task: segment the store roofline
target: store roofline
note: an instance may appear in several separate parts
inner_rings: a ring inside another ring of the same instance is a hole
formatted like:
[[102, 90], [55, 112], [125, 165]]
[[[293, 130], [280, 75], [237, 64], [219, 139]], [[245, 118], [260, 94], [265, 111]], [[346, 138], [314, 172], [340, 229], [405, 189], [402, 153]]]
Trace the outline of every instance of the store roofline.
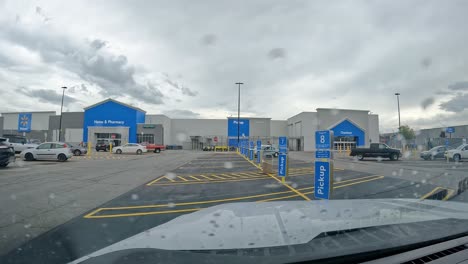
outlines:
[[89, 110], [87, 109], [93, 108], [99, 105], [109, 102], [113, 102], [136, 110], [142, 112], [146, 114], [146, 111], [143, 110], [137, 107], [121, 102], [111, 98], [109, 98], [107, 99], [99, 102], [84, 108], [84, 110]]
[[56, 115], [56, 111], [23, 111], [21, 112], [4, 112], [0, 113], [3, 117], [4, 114], [15, 114], [30, 113], [54, 113], [52, 114]]

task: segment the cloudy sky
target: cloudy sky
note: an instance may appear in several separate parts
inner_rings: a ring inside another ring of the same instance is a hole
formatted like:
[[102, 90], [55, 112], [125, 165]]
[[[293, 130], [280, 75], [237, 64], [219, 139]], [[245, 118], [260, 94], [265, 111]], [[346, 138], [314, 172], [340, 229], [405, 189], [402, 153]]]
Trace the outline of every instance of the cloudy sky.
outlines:
[[0, 112], [17, 111], [60, 110], [61, 87], [66, 85], [65, 111], [81, 111], [84, 107], [110, 97], [142, 108], [152, 114], [165, 114], [171, 117], [204, 118], [223, 118], [237, 115], [237, 88], [234, 83], [242, 81], [242, 115], [285, 119], [303, 111], [313, 111], [317, 108], [365, 109], [380, 115], [381, 132], [392, 131], [398, 127], [397, 106], [395, 92], [401, 93], [402, 123], [418, 128], [468, 124], [468, 1], [274, 1], [270, 0], [242, 1], [62, 1], [34, 1], [0, 0]]

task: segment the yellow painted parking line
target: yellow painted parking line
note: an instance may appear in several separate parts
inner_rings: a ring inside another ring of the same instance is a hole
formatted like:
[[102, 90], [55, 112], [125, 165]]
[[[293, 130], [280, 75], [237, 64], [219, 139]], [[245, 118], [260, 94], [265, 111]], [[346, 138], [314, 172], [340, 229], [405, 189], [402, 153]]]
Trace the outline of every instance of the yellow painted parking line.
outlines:
[[146, 184], [148, 186], [152, 185], [154, 183], [159, 181], [165, 177], [163, 176], [160, 177]]
[[191, 178], [195, 179], [197, 181], [202, 181], [200, 179], [194, 176], [188, 176]]
[[226, 178], [221, 177], [215, 174], [211, 174], [210, 176], [215, 178], [225, 180]]
[[131, 213], [123, 214], [103, 215], [96, 215], [98, 216], [92, 215], [87, 215], [83, 217], [88, 219], [93, 218], [98, 218], [96, 219], [103, 218], [112, 218], [123, 217], [138, 216], [142, 216], [160, 214], [177, 213], [194, 212], [199, 210], [203, 208], [191, 208], [189, 209], [180, 209], [176, 210], [158, 211], [149, 212]]
[[[191, 208], [185, 209], [169, 210], [146, 212], [142, 212], [119, 214], [95, 215], [98, 213], [106, 211], [130, 210], [135, 209], [164, 208], [168, 207], [168, 204], [157, 204], [155, 205], [147, 205], [133, 206], [115, 207], [99, 208], [84, 216], [84, 218], [92, 219], [93, 218], [113, 218], [117, 217], [140, 216], [159, 214], [190, 212], [197, 211], [203, 208]], [[264, 202], [302, 196], [291, 190], [287, 191], [277, 192], [246, 196], [227, 198], [223, 199], [189, 202], [177, 203], [173, 206], [201, 205], [224, 202], [239, 201], [249, 199], [260, 198], [278, 195], [295, 193], [296, 194], [280, 197], [275, 197], [257, 201], [258, 202]], [[334, 189], [340, 188], [373, 180], [381, 179], [384, 176], [374, 175], [351, 179], [339, 182], [335, 183], [342, 185], [334, 186]], [[311, 187], [298, 188], [296, 191], [300, 191], [313, 190], [302, 194], [312, 194], [314, 187]], [[349, 181], [356, 181], [351, 184], [340, 184]], [[375, 178], [362, 181], [359, 181], [363, 178], [368, 178], [373, 177]]]
[[229, 179], [236, 179], [237, 177], [233, 175], [223, 174], [218, 174], [221, 175], [223, 177], [227, 177]]
[[199, 176], [209, 180], [214, 180], [204, 175], [197, 175]]
[[[303, 198], [308, 201], [312, 200], [305, 195], [298, 191], [294, 188], [292, 187], [288, 184], [284, 182], [284, 177], [283, 180], [281, 180], [276, 177], [272, 174], [266, 174], [282, 184], [286, 187], [299, 195]], [[262, 168], [260, 166], [256, 164], [244, 157], [245, 159], [246, 160], [254, 166], [260, 169]], [[240, 155], [239, 153], [238, 155]]]
[[447, 190], [447, 194], [441, 199], [444, 201], [448, 200], [455, 192], [455, 190], [448, 188], [441, 187], [437, 187], [433, 189], [433, 190], [426, 194], [421, 197], [420, 200], [424, 200], [428, 198], [429, 196], [433, 195], [436, 191], [441, 190]]
[[174, 180], [166, 176], [163, 177], [165, 178], [172, 182], [176, 182]]
[[151, 184], [150, 186], [159, 186], [178, 185], [197, 184], [203, 184], [220, 183], [233, 182], [237, 182], [253, 180], [262, 180], [271, 179], [270, 177], [266, 176], [257, 176], [259, 177], [255, 177], [240, 179], [236, 179], [216, 180], [201, 180], [197, 181], [181, 182], [172, 182]]
[[[98, 218], [115, 217], [132, 216], [136, 216], [154, 214], [171, 213], [178, 212], [182, 212], [182, 210], [199, 210], [199, 208], [184, 209], [153, 212], [145, 212], [124, 214], [104, 215], [100, 215], [96, 216], [95, 214], [104, 211], [125, 210], [136, 209], [159, 208], [164, 208], [168, 206], [167, 204], [158, 204], [156, 205], [148, 205], [134, 206], [116, 207], [100, 208], [84, 216], [84, 218]], [[285, 191], [281, 192], [263, 194], [246, 196], [229, 198], [213, 200], [201, 201], [193, 202], [177, 203], [173, 205], [175, 206], [198, 205], [205, 204], [218, 203], [222, 202], [235, 201], [243, 200], [255, 198], [269, 196], [288, 193], [292, 191]]]
[[187, 182], [188, 180], [183, 177], [179, 176], [176, 177], [182, 180]]
[[[368, 176], [365, 178], [370, 177], [374, 177], [374, 178], [366, 180], [353, 182], [348, 184], [345, 184], [337, 186], [333, 186], [333, 189], [336, 189], [345, 187], [358, 184], [376, 180], [383, 179], [384, 177], [385, 176], [381, 176], [371, 175], [373, 176]], [[263, 200], [256, 202], [265, 202], [277, 200], [292, 198], [300, 196], [298, 194], [294, 194], [292, 195], [280, 197], [276, 197]], [[361, 179], [362, 178], [357, 178], [359, 179], [353, 179], [345, 181], [338, 182], [334, 183], [337, 185], [342, 183]], [[304, 194], [313, 194], [314, 192], [315, 191], [312, 191], [308, 192], [304, 192]], [[302, 190], [304, 189], [300, 189], [298, 190]]]

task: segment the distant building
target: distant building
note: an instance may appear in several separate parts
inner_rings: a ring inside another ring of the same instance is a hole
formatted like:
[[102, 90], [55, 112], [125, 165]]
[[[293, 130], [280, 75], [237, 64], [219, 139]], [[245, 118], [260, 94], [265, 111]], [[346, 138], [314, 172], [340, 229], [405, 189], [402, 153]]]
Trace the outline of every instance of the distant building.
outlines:
[[[181, 146], [185, 149], [199, 149], [207, 145], [222, 145], [237, 146], [237, 140], [262, 140], [264, 144], [276, 144], [279, 136], [289, 136], [289, 150], [306, 151], [311, 151], [315, 149], [315, 130], [333, 130], [335, 135], [334, 146], [344, 147], [367, 146], [372, 142], [379, 142], [379, 124], [378, 115], [370, 114], [368, 110], [357, 110], [320, 108], [315, 112], [303, 112], [284, 120], [273, 120], [266, 118], [241, 117], [238, 123], [237, 117], [231, 117], [224, 119], [175, 119], [162, 115], [152, 115], [143, 110], [112, 99], [108, 99], [85, 108], [83, 112], [64, 112], [62, 118], [62, 140], [69, 142], [89, 142], [94, 145], [98, 140], [112, 140], [116, 146], [129, 142], [147, 142], [168, 145], [176, 145]], [[38, 139], [42, 141], [51, 141], [59, 139], [60, 116], [53, 111], [46, 112], [12, 113], [2, 113], [0, 119], [0, 133], [5, 134], [23, 134], [29, 139]]]

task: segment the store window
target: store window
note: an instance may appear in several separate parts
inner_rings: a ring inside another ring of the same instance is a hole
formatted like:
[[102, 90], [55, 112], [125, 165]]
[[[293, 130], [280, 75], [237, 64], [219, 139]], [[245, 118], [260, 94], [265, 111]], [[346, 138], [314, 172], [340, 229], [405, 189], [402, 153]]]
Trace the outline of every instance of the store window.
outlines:
[[154, 134], [137, 134], [137, 143], [147, 143], [154, 144]]

